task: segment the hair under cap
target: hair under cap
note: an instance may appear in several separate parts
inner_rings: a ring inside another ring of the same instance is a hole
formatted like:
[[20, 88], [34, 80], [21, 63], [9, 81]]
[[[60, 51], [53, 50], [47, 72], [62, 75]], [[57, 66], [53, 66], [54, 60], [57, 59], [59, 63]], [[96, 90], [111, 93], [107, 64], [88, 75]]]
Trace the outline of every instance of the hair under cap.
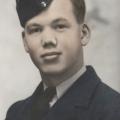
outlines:
[[52, 1], [53, 0], [16, 0], [16, 7], [17, 11], [21, 26], [24, 27], [25, 27], [26, 22], [29, 20], [33, 17], [40, 13], [49, 7], [49, 6]]

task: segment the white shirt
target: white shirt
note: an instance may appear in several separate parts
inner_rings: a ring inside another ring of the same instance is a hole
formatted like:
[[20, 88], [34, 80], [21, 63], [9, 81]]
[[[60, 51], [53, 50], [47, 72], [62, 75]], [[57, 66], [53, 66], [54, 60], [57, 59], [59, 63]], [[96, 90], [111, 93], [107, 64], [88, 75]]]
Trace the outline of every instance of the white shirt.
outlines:
[[[57, 86], [56, 87], [56, 93], [57, 93], [53, 98], [49, 104], [50, 104], [50, 107], [52, 107], [61, 96], [69, 89], [78, 78], [82, 75], [84, 75], [82, 74], [86, 71], [86, 67], [84, 65], [79, 71], [70, 78], [66, 80]], [[44, 85], [44, 88], [46, 88], [46, 85]]]

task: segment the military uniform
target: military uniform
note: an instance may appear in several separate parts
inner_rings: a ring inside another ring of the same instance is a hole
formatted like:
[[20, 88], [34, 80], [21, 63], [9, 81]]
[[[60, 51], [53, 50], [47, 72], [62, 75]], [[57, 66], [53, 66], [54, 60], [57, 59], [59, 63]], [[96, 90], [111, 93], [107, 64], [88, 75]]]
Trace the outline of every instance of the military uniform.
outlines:
[[42, 85], [40, 84], [34, 94], [30, 97], [22, 101], [15, 103], [9, 110], [7, 114], [6, 120], [120, 120], [120, 94], [113, 90], [109, 87], [103, 83], [101, 81], [97, 75], [96, 74], [92, 67], [88, 66], [90, 67], [87, 67], [87, 71], [72, 85], [62, 97], [58, 100], [44, 117], [43, 119], [34, 116], [34, 119], [31, 112], [32, 110], [32, 106], [34, 106], [34, 101], [36, 98], [37, 94], [41, 94], [42, 89]]

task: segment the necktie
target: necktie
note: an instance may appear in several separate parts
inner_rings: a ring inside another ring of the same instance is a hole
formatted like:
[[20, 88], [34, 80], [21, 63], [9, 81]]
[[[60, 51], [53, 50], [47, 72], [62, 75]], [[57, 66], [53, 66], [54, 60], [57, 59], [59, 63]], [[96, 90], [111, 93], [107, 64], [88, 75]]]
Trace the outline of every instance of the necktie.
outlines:
[[31, 112], [32, 116], [32, 119], [30, 120], [42, 120], [42, 118], [46, 116], [49, 110], [49, 103], [55, 95], [56, 93], [56, 89], [52, 87], [48, 87], [45, 91], [42, 92], [40, 96], [37, 96], [36, 102], [35, 100], [32, 108], [32, 114]]

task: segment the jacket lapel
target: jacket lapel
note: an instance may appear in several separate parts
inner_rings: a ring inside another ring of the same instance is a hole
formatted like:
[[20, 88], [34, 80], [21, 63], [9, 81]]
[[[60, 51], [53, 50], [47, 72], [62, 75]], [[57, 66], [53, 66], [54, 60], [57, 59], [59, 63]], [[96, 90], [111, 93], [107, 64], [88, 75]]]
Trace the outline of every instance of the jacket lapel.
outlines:
[[34, 110], [36, 106], [36, 102], [39, 98], [41, 95], [42, 93], [43, 95], [43, 83], [41, 82], [31, 97], [29, 97], [26, 101], [24, 109], [25, 109], [24, 112], [24, 113], [26, 115], [20, 116], [25, 118], [22, 118], [22, 120], [37, 120], [37, 119], [34, 115], [35, 110], [34, 112]]
[[87, 117], [85, 113], [84, 115], [84, 111], [85, 111], [89, 108], [89, 104], [97, 86], [100, 82], [100, 81], [92, 67], [87, 67], [87, 71], [75, 82], [72, 86], [55, 104], [51, 109], [47, 116], [46, 116], [44, 120], [77, 120], [78, 113], [81, 118], [85, 118]]

